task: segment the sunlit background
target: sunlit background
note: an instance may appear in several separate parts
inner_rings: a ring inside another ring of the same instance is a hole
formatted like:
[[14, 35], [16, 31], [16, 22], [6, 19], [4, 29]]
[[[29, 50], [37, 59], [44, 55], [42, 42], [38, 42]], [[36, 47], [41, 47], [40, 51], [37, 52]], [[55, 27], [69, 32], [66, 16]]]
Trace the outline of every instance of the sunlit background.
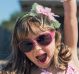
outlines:
[[[61, 16], [57, 19], [61, 22], [60, 23], [64, 24], [63, 23], [63, 16], [64, 18], [63, 13], [63, 7], [62, 3], [59, 2], [59, 0], [0, 0], [0, 60], [7, 60], [9, 55], [10, 55], [12, 47], [11, 49], [11, 38], [13, 29], [16, 21], [17, 17], [22, 16], [24, 14], [25, 14], [26, 11], [29, 11], [29, 9], [34, 2], [38, 2], [38, 3], [52, 8], [53, 12], [54, 12], [59, 15]], [[78, 19], [79, 22], [79, 0], [77, 0], [78, 14], [77, 13]], [[79, 48], [79, 44], [78, 42], [78, 46]], [[78, 48], [78, 52], [79, 54], [79, 50]]]

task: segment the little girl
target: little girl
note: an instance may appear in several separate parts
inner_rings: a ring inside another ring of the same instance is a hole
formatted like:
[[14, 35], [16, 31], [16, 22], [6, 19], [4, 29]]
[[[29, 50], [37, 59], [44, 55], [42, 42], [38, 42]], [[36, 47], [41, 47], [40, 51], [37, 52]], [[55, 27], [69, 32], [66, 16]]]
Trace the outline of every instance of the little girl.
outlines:
[[[74, 50], [76, 54], [75, 48], [73, 51], [71, 48], [67, 42], [69, 41], [66, 41], [65, 42], [65, 44], [62, 41], [62, 36], [59, 29], [61, 24], [54, 18], [59, 16], [51, 12], [51, 9], [47, 7], [43, 7], [43, 6], [36, 3], [35, 2], [32, 6], [32, 9], [27, 13], [18, 19], [15, 25], [12, 41], [12, 44], [13, 48], [11, 60], [9, 60], [9, 63], [2, 69], [6, 71], [7, 71], [7, 74], [8, 74], [8, 70], [12, 73], [19, 74], [79, 74], [79, 68], [75, 65], [74, 61], [73, 52]], [[68, 39], [69, 37], [69, 36], [65, 38], [65, 40]], [[67, 35], [67, 31], [65, 31], [65, 35]], [[67, 22], [66, 16], [65, 19]], [[72, 0], [73, 3], [74, 0]], [[67, 14], [66, 11], [65, 14]], [[68, 35], [70, 33], [69, 31]], [[74, 38], [75, 37], [71, 38], [74, 39]], [[65, 45], [66, 43], [68, 45]], [[74, 56], [78, 57], [76, 55]], [[67, 27], [64, 29], [66, 29]], [[74, 34], [73, 32], [72, 34]], [[72, 40], [68, 40], [70, 41]], [[75, 60], [77, 60], [76, 58]]]

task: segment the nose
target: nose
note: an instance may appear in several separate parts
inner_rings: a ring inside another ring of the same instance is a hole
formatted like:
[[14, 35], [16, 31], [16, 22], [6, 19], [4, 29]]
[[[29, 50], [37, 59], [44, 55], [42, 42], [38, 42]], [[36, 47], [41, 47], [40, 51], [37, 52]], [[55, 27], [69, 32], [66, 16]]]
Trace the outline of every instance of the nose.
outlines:
[[41, 50], [43, 48], [36, 42], [35, 41], [35, 45], [34, 49], [37, 50]]

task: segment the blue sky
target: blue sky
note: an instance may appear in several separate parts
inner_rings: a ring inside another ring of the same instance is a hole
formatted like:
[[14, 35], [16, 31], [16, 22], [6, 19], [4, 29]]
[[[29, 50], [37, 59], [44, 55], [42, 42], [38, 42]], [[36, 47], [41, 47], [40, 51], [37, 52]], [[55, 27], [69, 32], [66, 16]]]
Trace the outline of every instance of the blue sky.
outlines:
[[0, 23], [4, 20], [8, 20], [9, 19], [11, 14], [17, 11], [18, 11], [22, 10], [20, 8], [19, 0], [0, 0]]

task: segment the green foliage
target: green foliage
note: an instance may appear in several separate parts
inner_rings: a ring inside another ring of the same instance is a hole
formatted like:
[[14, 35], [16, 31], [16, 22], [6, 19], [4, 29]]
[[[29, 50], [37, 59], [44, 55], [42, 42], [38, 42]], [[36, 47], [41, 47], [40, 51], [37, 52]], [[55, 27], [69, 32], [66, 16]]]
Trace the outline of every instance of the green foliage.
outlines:
[[1, 23], [0, 30], [0, 59], [5, 59], [10, 55], [12, 47], [11, 49], [11, 40], [12, 36], [11, 38], [12, 34], [11, 32], [13, 31], [13, 30], [17, 17], [21, 16], [25, 13], [21, 12], [16, 12], [12, 14], [9, 20], [6, 20]]
[[12, 14], [9, 20], [6, 20], [1, 23], [1, 26], [6, 29], [10, 31], [13, 31], [14, 26], [17, 18], [23, 15], [24, 14], [26, 13], [24, 12], [16, 12]]

